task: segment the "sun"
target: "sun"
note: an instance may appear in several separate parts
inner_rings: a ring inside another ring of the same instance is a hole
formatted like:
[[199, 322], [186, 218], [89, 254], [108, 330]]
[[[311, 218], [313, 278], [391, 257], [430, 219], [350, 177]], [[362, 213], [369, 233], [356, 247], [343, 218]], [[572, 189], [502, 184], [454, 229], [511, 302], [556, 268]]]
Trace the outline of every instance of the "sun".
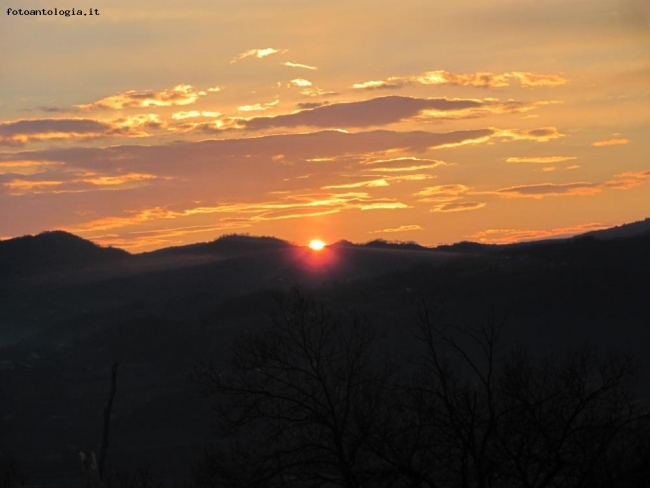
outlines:
[[313, 239], [315, 240], [310, 241], [309, 246], [312, 250], [316, 251], [320, 251], [324, 248], [326, 244], [321, 240], [317, 239]]

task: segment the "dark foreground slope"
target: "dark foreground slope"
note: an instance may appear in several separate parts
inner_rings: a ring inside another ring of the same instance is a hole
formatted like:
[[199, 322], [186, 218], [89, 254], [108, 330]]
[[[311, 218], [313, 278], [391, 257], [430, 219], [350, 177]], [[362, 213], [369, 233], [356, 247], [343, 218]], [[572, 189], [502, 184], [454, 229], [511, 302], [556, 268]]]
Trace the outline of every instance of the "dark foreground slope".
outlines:
[[0, 453], [3, 459], [13, 456], [37, 485], [74, 487], [84, 485], [77, 451], [97, 448], [101, 440], [101, 416], [108, 395], [111, 364], [118, 362], [118, 387], [111, 426], [110, 463], [126, 470], [144, 464], [168, 480], [184, 478], [189, 464], [211, 437], [211, 415], [209, 406], [189, 378], [194, 365], [203, 360], [223, 364], [233, 342], [242, 331], [267, 325], [277, 305], [276, 295], [297, 284], [321, 300], [365, 313], [383, 333], [382, 343], [401, 359], [410, 357], [414, 346], [409, 331], [423, 302], [438, 312], [441, 320], [462, 325], [483, 324], [490, 316], [504, 322], [505, 343], [532, 346], [535, 351], [559, 351], [568, 346], [590, 344], [602, 349], [621, 348], [636, 355], [648, 371], [647, 349], [650, 345], [650, 313], [646, 302], [650, 286], [650, 234], [604, 240], [591, 237], [533, 245], [458, 249], [435, 251], [408, 246], [337, 244], [318, 254], [274, 239], [232, 237], [213, 243], [131, 256], [122, 254], [105, 268], [102, 261], [87, 260], [83, 273], [78, 266], [39, 273], [38, 268], [12, 270], [12, 278], [0, 281], [0, 336], [6, 346], [1, 350], [0, 383], [3, 399], [0, 405]]

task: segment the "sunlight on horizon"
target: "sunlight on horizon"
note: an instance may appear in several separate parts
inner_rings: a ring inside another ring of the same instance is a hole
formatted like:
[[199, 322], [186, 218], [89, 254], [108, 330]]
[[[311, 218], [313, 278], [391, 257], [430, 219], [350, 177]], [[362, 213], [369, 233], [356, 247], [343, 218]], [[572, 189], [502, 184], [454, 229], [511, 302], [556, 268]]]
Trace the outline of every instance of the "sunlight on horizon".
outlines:
[[310, 241], [309, 246], [312, 250], [316, 251], [320, 251], [323, 250], [326, 245], [322, 240], [318, 239], [313, 239], [315, 240]]

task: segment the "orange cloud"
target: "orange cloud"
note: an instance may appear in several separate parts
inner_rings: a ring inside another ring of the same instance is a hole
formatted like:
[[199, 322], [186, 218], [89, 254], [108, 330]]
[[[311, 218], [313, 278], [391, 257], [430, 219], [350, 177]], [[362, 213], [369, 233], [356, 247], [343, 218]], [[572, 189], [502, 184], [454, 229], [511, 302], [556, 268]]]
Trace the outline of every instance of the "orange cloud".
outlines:
[[185, 237], [189, 235], [200, 234], [204, 234], [208, 238], [213, 238], [216, 234], [250, 227], [249, 223], [239, 223], [235, 222], [229, 223], [222, 222], [216, 225], [200, 225], [143, 231], [126, 231], [120, 234], [95, 234], [91, 232], [78, 232], [89, 237], [95, 242], [103, 246], [111, 246], [130, 251], [135, 252], [145, 249], [167, 247], [186, 243]]
[[573, 183], [556, 184], [552, 183], [536, 184], [516, 186], [496, 190], [495, 194], [504, 197], [512, 197], [533, 198], [538, 199], [551, 196], [591, 196], [603, 191], [599, 184], [583, 182], [575, 182]]
[[501, 130], [499, 129], [495, 129], [496, 133], [495, 136], [511, 140], [531, 140], [539, 142], [546, 142], [551, 140], [560, 138], [565, 136], [564, 134], [560, 133], [556, 127], [545, 127], [541, 128], [528, 130], [510, 129]]
[[325, 186], [321, 189], [342, 189], [349, 188], [372, 187], [384, 187], [389, 186], [388, 182], [384, 179], [375, 179], [377, 180], [372, 180], [353, 183], [343, 184]]
[[184, 84], [180, 84], [170, 89], [159, 92], [150, 91], [138, 92], [134, 90], [130, 90], [124, 93], [111, 96], [89, 104], [76, 105], [76, 107], [83, 110], [106, 109], [140, 108], [147, 107], [158, 107], [179, 106], [193, 104], [202, 96], [206, 94], [204, 91], [198, 91], [190, 85]]
[[57, 187], [65, 183], [62, 181], [34, 181], [22, 180], [16, 179], [3, 184], [7, 188], [11, 190], [17, 190], [22, 193], [33, 190], [39, 190], [48, 188]]
[[157, 176], [149, 174], [133, 173], [111, 176], [101, 175], [97, 175], [93, 173], [89, 173], [82, 178], [77, 180], [73, 180], [73, 182], [83, 182], [98, 186], [119, 186], [129, 182], [151, 180], [157, 179]]
[[43, 172], [55, 167], [64, 165], [65, 163], [57, 161], [48, 161], [26, 160], [16, 160], [18, 161], [0, 162], [0, 175], [9, 174], [31, 175]]
[[181, 120], [189, 118], [208, 117], [215, 118], [221, 115], [221, 112], [203, 111], [183, 111], [172, 114], [172, 118], [175, 120]]
[[[493, 100], [430, 98], [420, 98], [397, 96], [388, 96], [359, 101], [335, 103], [271, 117], [258, 117], [242, 121], [242, 126], [250, 130], [259, 130], [272, 128], [309, 126], [314, 127], [368, 127], [385, 125], [395, 123], [418, 116], [427, 117], [472, 118], [490, 113], [499, 113], [528, 110], [533, 106], [529, 104], [510, 101], [503, 103]], [[505, 130], [502, 137], [506, 137]], [[529, 137], [539, 137], [534, 135]]]
[[397, 89], [410, 84], [435, 85], [446, 85], [469, 86], [485, 88], [501, 88], [510, 86], [512, 80], [517, 80], [523, 87], [553, 87], [566, 84], [568, 80], [561, 75], [555, 74], [548, 75], [525, 72], [513, 72], [498, 74], [487, 72], [481, 72], [466, 74], [453, 73], [442, 70], [424, 72], [420, 75], [401, 77], [395, 75], [384, 80], [372, 80], [351, 85], [353, 89], [375, 90], [380, 89]]
[[419, 225], [402, 225], [396, 228], [388, 228], [380, 230], [373, 231], [369, 231], [369, 233], [374, 234], [391, 233], [406, 232], [417, 231], [421, 231], [425, 229]]
[[353, 192], [349, 193], [331, 193], [287, 195], [281, 200], [268, 202], [248, 203], [235, 202], [212, 206], [201, 206], [189, 208], [182, 210], [172, 210], [159, 207], [148, 208], [137, 211], [128, 211], [126, 216], [116, 217], [105, 217], [63, 229], [81, 233], [103, 231], [128, 227], [154, 221], [172, 219], [179, 219], [202, 215], [223, 214], [227, 215], [219, 222], [232, 223], [247, 223], [308, 217], [338, 213], [345, 210], [352, 210], [405, 209], [411, 207], [394, 199], [384, 198], [374, 198], [364, 192]]
[[605, 182], [605, 186], [613, 189], [622, 190], [627, 190], [645, 184], [650, 178], [650, 171], [643, 172], [626, 172], [615, 175], [614, 179]]
[[553, 164], [573, 160], [577, 159], [577, 157], [555, 156], [551, 156], [547, 157], [510, 157], [506, 159], [506, 162], [511, 163], [522, 163], [545, 164]]
[[444, 202], [456, 200], [462, 197], [465, 193], [469, 191], [469, 187], [461, 184], [450, 184], [446, 185], [439, 185], [425, 188], [412, 196], [419, 197], [421, 202]]
[[93, 138], [110, 133], [113, 128], [109, 123], [88, 119], [72, 118], [74, 119], [40, 119], [20, 120], [12, 122], [0, 123], [0, 145], [13, 146], [23, 145], [29, 142], [52, 139]]
[[552, 238], [567, 237], [595, 230], [601, 230], [611, 226], [599, 223], [588, 223], [574, 226], [556, 228], [548, 230], [499, 229], [489, 229], [475, 233], [471, 237], [479, 242], [489, 244], [507, 244], [516, 242]]
[[469, 201], [460, 202], [454, 201], [456, 202], [443, 203], [436, 206], [431, 209], [432, 212], [453, 212], [474, 210], [482, 208], [486, 206], [485, 202]]
[[599, 141], [592, 143], [593, 146], [598, 147], [602, 147], [618, 145], [625, 145], [629, 143], [631, 139], [623, 138], [611, 138], [611, 139]]
[[265, 103], [258, 103], [250, 105], [239, 106], [237, 110], [241, 112], [260, 111], [264, 111], [275, 106], [279, 104], [279, 99], [274, 100], [276, 101]]

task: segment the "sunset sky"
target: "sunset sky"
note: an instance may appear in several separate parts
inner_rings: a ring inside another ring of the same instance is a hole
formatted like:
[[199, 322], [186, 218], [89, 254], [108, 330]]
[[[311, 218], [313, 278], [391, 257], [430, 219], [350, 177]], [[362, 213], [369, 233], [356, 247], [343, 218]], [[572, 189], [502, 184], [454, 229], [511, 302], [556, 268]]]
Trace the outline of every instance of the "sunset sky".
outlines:
[[0, 239], [58, 229], [133, 252], [209, 240], [228, 233], [271, 235], [304, 245], [314, 238], [363, 242], [378, 238], [434, 245], [465, 240], [499, 243], [569, 235], [650, 217], [650, 3], [646, 0], [295, 0], [95, 0], [74, 6], [84, 12], [97, 7], [100, 16], [9, 16], [5, 8], [52, 9], [55, 2], [17, 0], [0, 11]]

